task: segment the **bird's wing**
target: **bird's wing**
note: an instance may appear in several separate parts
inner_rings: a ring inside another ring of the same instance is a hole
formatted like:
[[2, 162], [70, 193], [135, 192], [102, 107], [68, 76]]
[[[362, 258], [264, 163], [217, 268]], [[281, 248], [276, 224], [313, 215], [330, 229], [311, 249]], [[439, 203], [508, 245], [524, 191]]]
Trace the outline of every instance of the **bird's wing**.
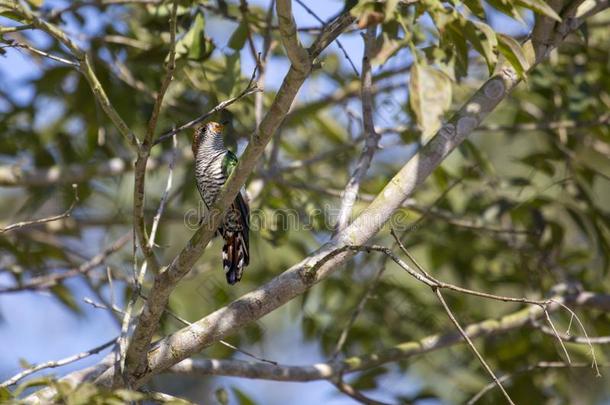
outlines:
[[[243, 236], [244, 240], [247, 250], [249, 249], [249, 207], [247, 202], [240, 191], [237, 196], [234, 202], [234, 206], [239, 210], [242, 222], [242, 226], [245, 231]], [[227, 177], [230, 176], [238, 162], [237, 156], [232, 152], [228, 150], [225, 156], [223, 163], [223, 168]]]
[[238, 162], [238, 158], [237, 157], [234, 153], [229, 150], [227, 150], [227, 152], [224, 157], [222, 167], [224, 174], [228, 177], [230, 176]]

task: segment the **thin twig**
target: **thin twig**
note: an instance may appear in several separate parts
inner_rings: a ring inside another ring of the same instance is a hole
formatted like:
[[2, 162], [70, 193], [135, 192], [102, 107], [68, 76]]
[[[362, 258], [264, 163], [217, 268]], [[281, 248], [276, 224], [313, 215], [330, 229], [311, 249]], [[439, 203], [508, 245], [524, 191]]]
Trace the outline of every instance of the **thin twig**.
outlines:
[[107, 272], [107, 276], [109, 289], [110, 295], [110, 304], [113, 308], [115, 306], [116, 302], [114, 289], [112, 276], [112, 272], [110, 266], [106, 267]]
[[562, 333], [557, 334], [550, 328], [541, 324], [535, 324], [536, 328], [542, 332], [550, 336], [557, 337], [566, 342], [578, 344], [599, 344], [601, 345], [610, 344], [610, 336], [597, 336], [593, 337], [583, 336], [576, 336], [568, 334]]
[[492, 378], [495, 383], [501, 391], [505, 397], [508, 403], [514, 405], [513, 401], [507, 392], [504, 388], [501, 382], [476, 348], [472, 341], [468, 335], [461, 326], [453, 314], [451, 310], [445, 301], [439, 288], [435, 288], [434, 291], [442, 305], [447, 314], [452, 322], [458, 330], [484, 368]]
[[[359, 72], [353, 61], [346, 50], [343, 45], [338, 38], [335, 41], [352, 68], [356, 76], [360, 76]], [[301, 0], [295, 0], [303, 9], [317, 20], [317, 21], [325, 26], [328, 23], [323, 20], [310, 8]]]
[[555, 327], [546, 308], [545, 307], [544, 312], [545, 318], [550, 325], [566, 357], [568, 364], [570, 364], [571, 360], [568, 351], [559, 335], [559, 333]]
[[202, 122], [214, 114], [224, 109], [244, 97], [262, 91], [255, 85], [253, 86], [249, 85], [243, 92], [236, 96], [220, 103], [209, 111], [201, 116], [177, 127], [159, 136], [155, 142], [154, 140], [153, 146], [170, 139], [173, 135], [177, 134]]
[[[576, 368], [584, 368], [590, 365], [586, 363], [574, 363], [568, 364], [564, 362], [543, 362], [545, 361], [525, 367], [513, 373], [504, 375], [498, 379], [503, 383], [509, 380], [518, 374], [532, 371], [536, 369], [553, 369]], [[494, 381], [485, 386], [466, 403], [468, 405], [472, 405], [479, 401], [485, 394], [497, 386]]]
[[[245, 350], [237, 347], [232, 344], [227, 342], [223, 340], [219, 340], [219, 343], [226, 347], [231, 349], [255, 360], [266, 363], [274, 365], [279, 365], [276, 361], [271, 360], [260, 357]], [[125, 316], [125, 311], [120, 308], [116, 306], [110, 307], [102, 303], [99, 303], [85, 297], [84, 302], [98, 309], [110, 310], [116, 313]], [[188, 326], [192, 325], [192, 323], [181, 317], [174, 312], [166, 308], [165, 311], [166, 314], [177, 321], [184, 326]], [[147, 300], [146, 296], [140, 293], [140, 298]]]
[[371, 164], [375, 152], [378, 148], [380, 137], [376, 132], [374, 126], [373, 114], [374, 108], [374, 96], [372, 90], [372, 73], [370, 61], [373, 50], [374, 43], [374, 39], [376, 35], [376, 25], [371, 25], [363, 36], [365, 45], [362, 63], [363, 69], [361, 81], [361, 86], [363, 126], [366, 140], [365, 145], [356, 165], [356, 168], [345, 187], [337, 220], [337, 226], [333, 236], [344, 229], [349, 224], [349, 220], [360, 189], [360, 185], [364, 178]]
[[556, 303], [566, 310], [571, 314], [571, 319], [575, 319], [579, 325], [584, 335], [586, 340], [588, 340], [588, 344], [592, 358], [592, 367], [595, 369], [597, 377], [601, 377], [601, 373], [600, 373], [596, 357], [594, 348], [591, 343], [592, 343], [584, 326], [580, 319], [575, 313], [575, 312], [566, 305], [558, 301], [552, 300], [552, 302]]
[[119, 366], [121, 373], [115, 373], [114, 384], [119, 385], [119, 376], [128, 383], [129, 377], [140, 365], [140, 352], [149, 348], [140, 346], [140, 342], [133, 340], [128, 342], [127, 336], [131, 321], [131, 315], [149, 267], [157, 275], [161, 269], [153, 249], [157, 228], [173, 178], [173, 167], [176, 156], [176, 140], [173, 136], [174, 146], [174, 153], [171, 161], [166, 189], [160, 203], [158, 211], [153, 221], [151, 235], [147, 236], [144, 215], [144, 199], [147, 162], [151, 151], [154, 134], [165, 95], [171, 83], [175, 68], [177, 18], [178, 0], [174, 0], [169, 20], [170, 40], [170, 47], [167, 58], [166, 73], [157, 95], [147, 128], [145, 137], [138, 152], [138, 157], [135, 164], [134, 177], [133, 228], [139, 242], [140, 247], [145, 259], [135, 280], [135, 289], [128, 304], [126, 313], [124, 317], [121, 329], [120, 349], [115, 364]]
[[25, 24], [25, 25], [16, 26], [12, 27], [0, 27], [0, 34], [5, 34], [15, 32], [32, 29], [34, 28], [33, 26], [29, 24]]
[[366, 290], [362, 295], [355, 309], [352, 313], [347, 323], [341, 332], [334, 349], [331, 358], [333, 361], [337, 358], [346, 342], [349, 332], [357, 319], [364, 309], [367, 302], [372, 295], [374, 290], [386, 269], [386, 262], [387, 256], [384, 256], [380, 265], [373, 276], [372, 280], [368, 281]]
[[250, 26], [249, 17], [249, 9], [248, 5], [247, 0], [240, 0], [240, 6], [239, 8], [242, 15], [242, 19], [241, 23], [245, 25], [246, 29], [246, 37], [250, 51], [252, 56], [256, 61], [257, 65], [259, 62], [257, 56], [258, 52], [257, 51], [253, 40], [252, 33]]
[[[257, 80], [257, 85], [261, 90], [264, 89], [264, 83], [266, 75], [266, 67], [272, 46], [271, 25], [275, 3], [275, 0], [271, 0], [269, 7], [266, 14], [265, 21], [266, 27], [263, 36], [263, 47], [261, 56], [257, 58], [257, 64], [259, 68], [259, 74]], [[262, 120], [263, 114], [264, 92], [262, 91], [255, 94], [255, 117], [256, 127], [258, 128]]]
[[342, 379], [338, 381], [332, 383], [337, 389], [353, 399], [363, 404], [370, 405], [388, 405], [388, 404], [380, 401], [374, 400], [366, 396], [357, 390], [352, 386], [346, 383]]
[[[442, 334], [429, 335], [418, 340], [402, 342], [378, 351], [348, 358], [343, 360], [299, 366], [291, 366], [280, 364], [276, 366], [239, 360], [201, 359], [187, 359], [172, 367], [170, 371], [181, 374], [191, 374], [199, 376], [228, 376], [279, 381], [306, 381], [323, 380], [336, 381], [340, 376], [378, 367], [384, 364], [402, 361], [465, 342], [458, 332], [448, 331]], [[471, 339], [489, 337], [507, 333], [529, 325], [533, 317], [538, 319], [543, 317], [543, 310], [537, 306], [535, 312], [522, 309], [504, 315], [498, 318], [492, 318], [471, 324], [464, 328]], [[606, 310], [610, 301], [610, 295], [587, 292], [571, 293], [564, 289], [565, 296], [555, 296], [554, 300]], [[549, 311], [557, 310], [560, 305], [551, 305]]]
[[68, 65], [75, 68], [79, 68], [79, 63], [41, 50], [24, 43], [20, 43], [13, 40], [8, 41], [2, 41], [8, 45], [1, 47], [0, 48], [22, 48], [27, 50], [34, 54], [41, 56], [60, 63]]
[[329, 253], [318, 261], [309, 271], [313, 273], [319, 268], [334, 257], [346, 251], [365, 252], [377, 251], [389, 256], [394, 262], [416, 279], [432, 288], [446, 289], [474, 296], [501, 301], [522, 303], [535, 305], [543, 307], [551, 303], [551, 300], [537, 300], [519, 297], [502, 296], [469, 289], [441, 281], [429, 275], [421, 274], [412, 268], [391, 251], [391, 249], [384, 246], [374, 245], [346, 245]]
[[20, 229], [24, 227], [46, 223], [56, 221], [70, 216], [77, 203], [79, 202], [78, 189], [76, 184], [72, 185], [74, 192], [74, 199], [70, 206], [64, 213], [57, 215], [49, 217], [35, 220], [24, 221], [10, 225], [4, 228], [0, 228], [0, 233], [4, 233], [12, 231], [16, 229]]
[[44, 369], [60, 367], [77, 361], [90, 356], [97, 354], [108, 347], [114, 344], [118, 338], [114, 338], [109, 341], [101, 345], [87, 351], [79, 353], [63, 359], [54, 361], [51, 361], [35, 365], [15, 375], [4, 382], [0, 383], [0, 387], [7, 387], [15, 384], [22, 379], [34, 373]]
[[7, 8], [21, 17], [27, 20], [33, 26], [47, 33], [68, 48], [73, 55], [78, 61], [78, 70], [81, 72], [88, 82], [96, 100], [97, 100], [104, 111], [116, 127], [119, 132], [129, 143], [137, 151], [141, 145], [139, 140], [125, 122], [114, 107], [94, 71], [88, 55], [85, 51], [78, 46], [76, 42], [72, 39], [59, 27], [46, 21], [37, 14], [33, 12], [25, 2], [12, 2], [5, 4]]
[[177, 139], [175, 135], [171, 138], [173, 138], [173, 154], [169, 166], [169, 172], [166, 184], [166, 187], [161, 198], [158, 209], [154, 217], [150, 234], [149, 243], [150, 247], [154, 246], [154, 242], [160, 221], [162, 215], [166, 205], [173, 182], [173, 173], [175, 165], [177, 154]]
[[47, 289], [57, 284], [65, 279], [79, 275], [84, 275], [98, 266], [104, 263], [109, 256], [118, 251], [131, 239], [131, 233], [127, 233], [120, 238], [111, 245], [107, 247], [100, 253], [89, 260], [83, 263], [77, 268], [72, 269], [62, 273], [51, 274], [32, 278], [25, 283], [21, 283], [15, 286], [0, 288], [0, 293], [20, 292], [27, 290], [38, 290]]

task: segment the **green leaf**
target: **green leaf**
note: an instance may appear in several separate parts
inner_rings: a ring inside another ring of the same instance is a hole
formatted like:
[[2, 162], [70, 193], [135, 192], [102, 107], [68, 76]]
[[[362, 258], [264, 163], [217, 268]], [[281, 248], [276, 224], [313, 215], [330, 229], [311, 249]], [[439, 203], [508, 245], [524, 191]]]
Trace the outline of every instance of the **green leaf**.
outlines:
[[176, 44], [176, 53], [178, 58], [185, 57], [191, 60], [200, 61], [206, 58], [213, 51], [213, 46], [210, 41], [206, 39], [204, 31], [205, 25], [204, 17], [202, 13], [198, 13], [196, 16], [194, 21], [187, 32]]
[[7, 402], [14, 397], [12, 395], [8, 388], [4, 387], [0, 387], [0, 402]]
[[473, 14], [479, 18], [484, 19], [485, 17], [485, 12], [480, 0], [463, 0], [463, 2], [470, 10]]
[[450, 106], [452, 98], [452, 87], [451, 80], [442, 72], [429, 66], [416, 63], [411, 67], [411, 75], [409, 85], [409, 104], [418, 126], [422, 129], [424, 140], [435, 132], [441, 126], [441, 117]]
[[98, 389], [95, 385], [91, 383], [86, 382], [81, 384], [80, 384], [71, 392], [67, 396], [67, 402], [71, 405], [86, 405], [91, 403], [94, 396], [98, 394]]
[[490, 74], [492, 73], [497, 62], [497, 56], [496, 52], [498, 45], [498, 41], [494, 30], [486, 24], [477, 22], [467, 21], [464, 33], [469, 42], [472, 44], [476, 51], [484, 57]]
[[557, 14], [553, 8], [548, 5], [546, 1], [542, 0], [517, 0], [516, 4], [532, 10], [533, 11], [546, 16], [559, 22], [561, 22], [561, 17]]
[[217, 401], [218, 401], [220, 405], [229, 405], [229, 397], [227, 391], [223, 388], [218, 388], [215, 392], [215, 397]]
[[13, 396], [18, 397], [27, 389], [32, 387], [49, 386], [53, 381], [53, 379], [47, 376], [33, 378], [19, 385], [13, 392]]
[[499, 11], [515, 19], [520, 22], [524, 23], [524, 22], [516, 7], [515, 8], [515, 3], [511, 0], [486, 0], [490, 5]]
[[28, 22], [25, 19], [9, 10], [0, 8], [0, 17], [3, 17], [15, 21], [26, 24]]
[[62, 284], [58, 284], [50, 288], [50, 292], [58, 298], [60, 302], [67, 306], [68, 308], [77, 313], [80, 313], [81, 311], [72, 294], [69, 289]]
[[242, 391], [232, 386], [232, 390], [237, 398], [240, 405], [256, 405], [256, 402], [255, 402], [247, 395]]
[[445, 35], [442, 36], [440, 43], [443, 48], [451, 50], [452, 54], [455, 78], [458, 79], [467, 75], [469, 60], [468, 53], [469, 51], [463, 29], [458, 20], [456, 20], [447, 25], [447, 29]]
[[233, 33], [227, 45], [232, 49], [237, 50], [241, 50], [243, 47], [247, 38], [248, 32], [248, 27], [244, 20], [242, 21]]
[[33, 364], [29, 363], [26, 359], [22, 358], [19, 358], [19, 363], [20, 367], [24, 369], [31, 368], [33, 367]]
[[228, 97], [235, 95], [242, 89], [239, 86], [239, 80], [241, 76], [241, 61], [239, 52], [235, 52], [230, 55], [225, 55], [224, 60], [224, 74], [216, 81], [216, 88]]
[[464, 156], [467, 160], [476, 164], [476, 166], [484, 172], [490, 175], [495, 175], [495, 170], [492, 163], [485, 153], [478, 148], [474, 143], [467, 139], [460, 145], [459, 150]]
[[144, 394], [136, 391], [125, 389], [119, 389], [114, 392], [119, 398], [120, 398], [128, 402], [135, 401], [139, 401], [145, 398]]
[[376, 41], [377, 43], [377, 49], [373, 58], [371, 62], [373, 66], [379, 66], [385, 64], [386, 61], [393, 56], [409, 42], [409, 41], [405, 39], [401, 39], [391, 35], [384, 31], [378, 37]]
[[43, 5], [44, 1], [45, 0], [27, 0], [28, 3], [34, 7], [39, 8]]
[[530, 66], [527, 60], [522, 47], [516, 40], [509, 36], [498, 33], [497, 35], [499, 51], [503, 54], [521, 77], [525, 78], [526, 73]]

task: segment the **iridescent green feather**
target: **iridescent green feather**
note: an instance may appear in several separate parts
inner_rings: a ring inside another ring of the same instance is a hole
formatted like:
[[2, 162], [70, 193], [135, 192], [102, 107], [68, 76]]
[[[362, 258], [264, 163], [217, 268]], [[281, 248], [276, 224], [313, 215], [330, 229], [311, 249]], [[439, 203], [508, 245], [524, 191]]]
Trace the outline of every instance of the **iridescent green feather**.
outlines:
[[227, 152], [224, 157], [223, 159], [222, 166], [223, 174], [225, 174], [228, 178], [237, 164], [238, 160], [235, 154], [229, 150], [227, 150]]

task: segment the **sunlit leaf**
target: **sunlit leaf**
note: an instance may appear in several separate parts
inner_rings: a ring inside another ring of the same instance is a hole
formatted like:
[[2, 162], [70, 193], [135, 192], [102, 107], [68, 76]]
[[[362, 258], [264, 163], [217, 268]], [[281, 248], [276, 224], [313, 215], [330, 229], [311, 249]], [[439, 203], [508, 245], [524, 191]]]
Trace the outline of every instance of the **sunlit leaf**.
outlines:
[[500, 51], [506, 58], [521, 77], [525, 77], [526, 73], [529, 69], [530, 66], [527, 60], [521, 45], [512, 37], [499, 33], [497, 34], [498, 42], [498, 46]]
[[205, 21], [202, 13], [197, 13], [197, 14], [191, 26], [185, 35], [176, 42], [176, 54], [178, 58], [183, 57], [193, 60], [199, 61], [204, 59], [213, 51], [213, 46], [211, 42], [206, 39], [204, 30], [205, 26]]
[[44, 2], [44, 0], [27, 0], [28, 3], [34, 7], [38, 8], [42, 6]]
[[9, 400], [13, 398], [13, 397], [9, 389], [5, 387], [0, 387], [0, 401], [4, 401], [8, 402]]
[[446, 110], [450, 107], [452, 98], [452, 84], [450, 79], [444, 74], [438, 70], [428, 66], [415, 63], [411, 69], [411, 75], [409, 85], [409, 104], [417, 123], [422, 130], [425, 139], [430, 136], [441, 126], [441, 119]]
[[493, 71], [497, 61], [497, 49], [498, 41], [495, 33], [492, 28], [486, 24], [477, 22], [472, 22], [468, 21], [464, 32], [468, 40], [473, 46], [484, 58], [487, 64], [490, 75]]
[[485, 15], [484, 9], [482, 5], [481, 0], [463, 0], [464, 4], [468, 7], [473, 14], [482, 19], [486, 16]]
[[551, 18], [556, 21], [561, 22], [561, 18], [555, 11], [551, 6], [549, 6], [545, 0], [517, 0], [516, 3], [517, 4], [530, 9], [538, 13], [546, 16]]
[[505, 14], [519, 21], [524, 23], [524, 22], [519, 12], [515, 6], [516, 2], [509, 0], [486, 0], [491, 6]]

